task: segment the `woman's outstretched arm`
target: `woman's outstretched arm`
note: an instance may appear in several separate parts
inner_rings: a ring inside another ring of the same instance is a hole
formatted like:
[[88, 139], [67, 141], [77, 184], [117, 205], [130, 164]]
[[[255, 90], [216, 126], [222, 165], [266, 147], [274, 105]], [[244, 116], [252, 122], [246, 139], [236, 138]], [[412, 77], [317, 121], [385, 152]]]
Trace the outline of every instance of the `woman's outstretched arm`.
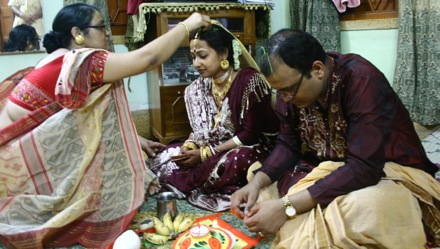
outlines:
[[210, 25], [210, 17], [197, 13], [193, 13], [193, 14], [176, 27], [142, 47], [133, 51], [125, 53], [109, 53], [105, 66], [104, 73], [104, 82], [110, 82], [142, 73], [157, 67], [171, 57], [184, 40], [188, 38], [189, 33], [200, 28], [208, 28]]

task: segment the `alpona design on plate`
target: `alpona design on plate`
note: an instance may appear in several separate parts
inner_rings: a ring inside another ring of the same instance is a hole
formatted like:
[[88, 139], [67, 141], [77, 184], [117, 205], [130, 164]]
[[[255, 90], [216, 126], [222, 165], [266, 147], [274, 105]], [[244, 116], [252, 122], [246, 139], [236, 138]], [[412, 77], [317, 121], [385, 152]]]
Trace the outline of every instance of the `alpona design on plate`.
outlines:
[[190, 230], [183, 233], [177, 238], [173, 245], [173, 249], [200, 249], [204, 248], [215, 249], [231, 249], [235, 243], [235, 236], [230, 232], [216, 226], [210, 227], [206, 225], [202, 224], [195, 224]]

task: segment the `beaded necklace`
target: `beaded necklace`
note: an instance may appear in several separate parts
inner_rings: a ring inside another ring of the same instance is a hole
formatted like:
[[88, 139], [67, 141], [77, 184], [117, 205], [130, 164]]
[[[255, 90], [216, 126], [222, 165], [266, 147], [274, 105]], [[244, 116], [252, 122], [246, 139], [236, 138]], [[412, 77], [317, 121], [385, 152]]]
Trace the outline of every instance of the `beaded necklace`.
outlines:
[[[221, 107], [224, 99], [229, 90], [232, 83], [232, 73], [233, 69], [231, 68], [225, 75], [218, 79], [214, 79], [213, 82], [216, 84], [212, 84], [212, 92], [215, 100], [219, 107]], [[228, 78], [225, 84], [222, 89], [219, 89], [219, 85], [223, 84], [226, 78], [227, 76]]]
[[213, 80], [214, 83], [218, 85], [222, 84], [224, 82], [231, 72], [231, 70], [229, 70], [229, 71], [223, 74], [220, 78], [214, 79]]

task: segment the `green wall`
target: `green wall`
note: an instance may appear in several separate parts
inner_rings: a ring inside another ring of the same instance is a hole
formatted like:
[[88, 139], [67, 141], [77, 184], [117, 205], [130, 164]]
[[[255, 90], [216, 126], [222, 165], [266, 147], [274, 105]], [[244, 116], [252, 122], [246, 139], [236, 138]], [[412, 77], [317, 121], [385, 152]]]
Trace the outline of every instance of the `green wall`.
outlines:
[[[372, 29], [365, 29], [365, 27], [361, 30], [354, 29], [347, 31], [341, 31], [341, 53], [356, 53], [361, 55], [370, 61], [382, 71], [390, 83], [392, 84], [396, 62], [397, 44], [397, 36], [398, 32], [397, 28], [387, 29], [374, 29], [374, 22], [372, 22]], [[290, 18], [289, 1], [285, 0], [274, 0], [276, 5], [274, 10], [271, 13], [271, 34], [282, 28], [289, 27], [290, 25]]]
[[396, 63], [397, 53], [397, 47], [398, 29], [385, 29], [383, 30], [369, 30], [347, 31], [341, 31], [341, 53], [356, 53], [361, 55], [370, 61], [384, 73], [391, 85], [393, 83], [394, 71]]

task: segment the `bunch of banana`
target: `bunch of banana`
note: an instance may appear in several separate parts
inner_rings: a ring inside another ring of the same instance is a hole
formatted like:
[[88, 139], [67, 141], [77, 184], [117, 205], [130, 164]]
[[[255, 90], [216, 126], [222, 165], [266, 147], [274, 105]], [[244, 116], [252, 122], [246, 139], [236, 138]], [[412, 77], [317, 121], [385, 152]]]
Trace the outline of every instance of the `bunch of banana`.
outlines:
[[144, 237], [144, 239], [151, 243], [159, 245], [164, 244], [170, 239], [170, 236], [167, 236], [154, 233], [145, 233], [143, 237]]
[[166, 213], [161, 220], [157, 217], [153, 217], [154, 223], [154, 227], [156, 231], [155, 233], [148, 233], [144, 234], [144, 238], [149, 242], [155, 244], [165, 244], [168, 240], [177, 238], [179, 234], [189, 229], [193, 225], [194, 221], [192, 218], [186, 217], [181, 214], [178, 214], [173, 221], [169, 213]]

